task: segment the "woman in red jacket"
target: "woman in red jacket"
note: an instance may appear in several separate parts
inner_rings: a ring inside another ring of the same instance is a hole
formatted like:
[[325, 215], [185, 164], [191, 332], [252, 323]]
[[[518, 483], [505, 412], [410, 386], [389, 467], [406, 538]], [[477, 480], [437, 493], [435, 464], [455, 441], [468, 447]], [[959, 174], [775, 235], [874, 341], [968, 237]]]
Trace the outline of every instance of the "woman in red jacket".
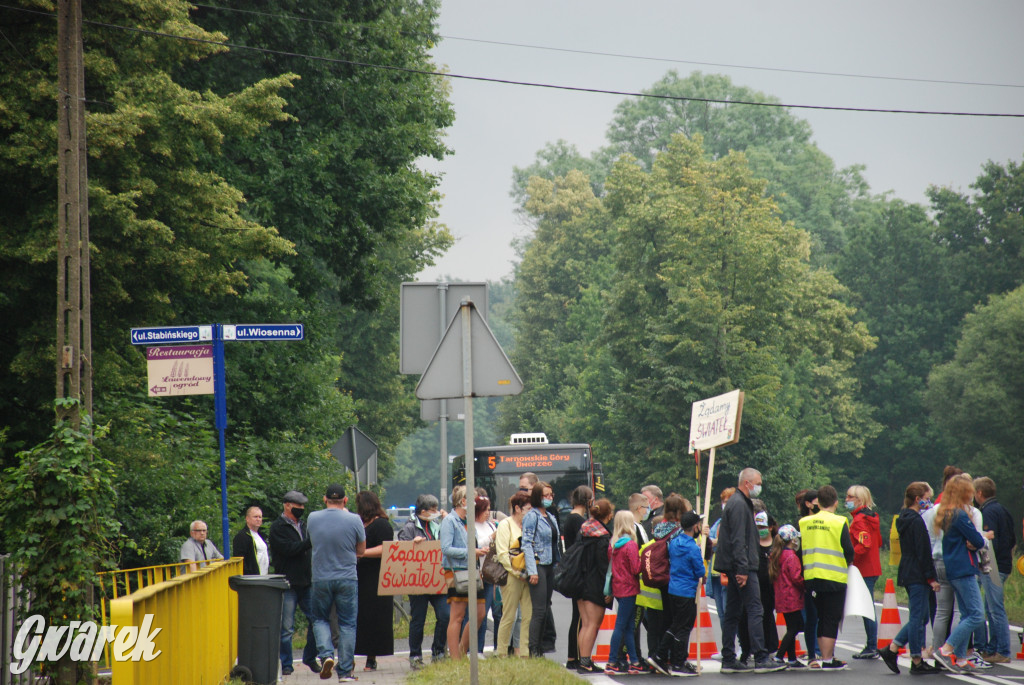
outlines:
[[[846, 509], [852, 512], [853, 521], [850, 527], [850, 534], [854, 549], [854, 558], [853, 565], [858, 568], [872, 596], [877, 579], [881, 575], [880, 552], [882, 541], [878, 514], [873, 510], [874, 504], [869, 488], [861, 485], [853, 485], [848, 488], [845, 500]], [[866, 645], [862, 651], [853, 655], [854, 659], [873, 659], [879, 657], [877, 646], [877, 625], [875, 620], [863, 617], [866, 636]]]

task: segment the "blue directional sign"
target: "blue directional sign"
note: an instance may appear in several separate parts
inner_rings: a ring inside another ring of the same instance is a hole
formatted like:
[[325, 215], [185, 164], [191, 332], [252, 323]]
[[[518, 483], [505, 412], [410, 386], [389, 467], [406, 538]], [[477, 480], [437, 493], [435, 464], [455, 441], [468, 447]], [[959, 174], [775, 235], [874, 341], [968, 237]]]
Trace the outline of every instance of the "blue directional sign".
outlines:
[[131, 328], [131, 342], [135, 345], [146, 345], [209, 341], [213, 339], [213, 327], [210, 325], [192, 326], [141, 328]]
[[304, 324], [237, 324], [233, 325], [223, 324], [223, 336], [225, 341], [292, 341], [304, 339]]

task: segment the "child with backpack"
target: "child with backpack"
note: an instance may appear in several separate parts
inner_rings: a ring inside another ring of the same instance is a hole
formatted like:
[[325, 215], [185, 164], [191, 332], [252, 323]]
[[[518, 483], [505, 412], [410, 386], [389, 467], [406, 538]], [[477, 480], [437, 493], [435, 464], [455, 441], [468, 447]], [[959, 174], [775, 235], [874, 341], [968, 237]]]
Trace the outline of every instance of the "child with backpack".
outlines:
[[607, 674], [638, 674], [643, 672], [638, 658], [633, 627], [637, 594], [639, 593], [640, 558], [634, 530], [635, 520], [630, 510], [618, 511], [614, 517], [612, 540], [609, 545], [608, 550], [611, 578], [611, 593], [617, 600], [618, 610], [610, 644], [611, 659], [615, 659], [624, 641], [629, 661], [628, 665], [612, 660], [606, 665], [605, 670]]
[[683, 676], [698, 676], [696, 668], [686, 660], [689, 653], [689, 637], [697, 616], [697, 590], [699, 581], [705, 577], [706, 571], [701, 550], [694, 539], [701, 532], [701, 516], [691, 511], [682, 515], [680, 522], [680, 533], [670, 538], [668, 545], [670, 565], [670, 578], [668, 586], [667, 599], [670, 606], [671, 624], [660, 640], [656, 654], [649, 656], [648, 663], [658, 672], [664, 675]]
[[786, 625], [786, 632], [779, 645], [776, 658], [786, 660], [790, 669], [807, 668], [804, 664], [797, 659], [796, 648], [796, 640], [799, 633], [805, 629], [802, 614], [805, 592], [802, 563], [797, 553], [800, 541], [800, 534], [793, 525], [787, 524], [780, 528], [773, 543], [769, 565], [769, 575], [773, 583], [775, 598], [775, 610], [783, 615]]

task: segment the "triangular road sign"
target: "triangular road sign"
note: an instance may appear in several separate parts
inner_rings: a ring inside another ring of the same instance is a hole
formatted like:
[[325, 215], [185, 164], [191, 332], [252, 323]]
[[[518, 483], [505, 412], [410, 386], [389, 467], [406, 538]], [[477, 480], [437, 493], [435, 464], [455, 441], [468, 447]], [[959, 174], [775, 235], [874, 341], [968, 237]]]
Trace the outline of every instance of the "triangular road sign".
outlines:
[[[522, 392], [523, 384], [492, 332], [471, 301], [462, 306], [468, 306], [470, 311], [472, 391], [470, 396], [476, 397], [516, 395]], [[461, 311], [452, 320], [426, 368], [416, 388], [416, 397], [422, 400], [464, 397], [466, 394], [463, 387], [463, 320]]]

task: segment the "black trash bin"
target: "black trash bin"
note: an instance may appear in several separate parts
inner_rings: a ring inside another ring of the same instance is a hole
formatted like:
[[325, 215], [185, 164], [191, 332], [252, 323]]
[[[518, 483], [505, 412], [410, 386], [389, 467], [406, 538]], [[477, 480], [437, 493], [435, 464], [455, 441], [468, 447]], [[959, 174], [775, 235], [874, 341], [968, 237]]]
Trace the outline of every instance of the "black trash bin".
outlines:
[[284, 575], [263, 575], [229, 576], [229, 586], [238, 593], [238, 665], [247, 668], [251, 674], [251, 682], [260, 685], [276, 685], [277, 679], [281, 639], [281, 630], [283, 607], [283, 594], [290, 586]]

